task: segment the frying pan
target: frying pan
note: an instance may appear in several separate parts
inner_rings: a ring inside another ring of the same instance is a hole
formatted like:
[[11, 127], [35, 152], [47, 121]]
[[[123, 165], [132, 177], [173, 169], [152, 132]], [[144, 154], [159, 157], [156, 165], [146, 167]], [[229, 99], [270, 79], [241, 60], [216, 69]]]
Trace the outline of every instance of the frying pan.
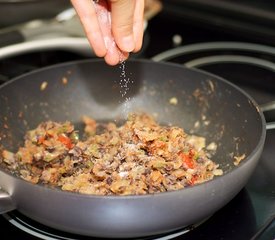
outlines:
[[[175, 191], [137, 196], [99, 196], [74, 193], [32, 184], [14, 176], [3, 168], [0, 170], [1, 188], [0, 209], [2, 213], [16, 209], [25, 215], [43, 224], [60, 230], [89, 236], [122, 238], [147, 236], [170, 232], [205, 220], [230, 201], [246, 184], [257, 164], [263, 148], [266, 132], [266, 124], [262, 113], [256, 102], [238, 87], [216, 76], [197, 70], [186, 68], [176, 64], [156, 62], [145, 60], [128, 60], [125, 66], [125, 74], [121, 74], [121, 68], [108, 66], [101, 60], [85, 60], [48, 67], [19, 77], [1, 86], [0, 91], [1, 106], [0, 127], [1, 145], [14, 152], [22, 142], [26, 130], [34, 128], [44, 120], [62, 121], [69, 120], [79, 126], [82, 114], [89, 115], [100, 121], [125, 118], [128, 112], [144, 111], [158, 117], [157, 121], [163, 124], [173, 124], [184, 128], [187, 132], [205, 137], [208, 143], [215, 142], [218, 148], [212, 160], [220, 164], [224, 174], [205, 183]], [[129, 89], [123, 98], [121, 94], [124, 82], [129, 81]], [[245, 156], [238, 166], [234, 166], [234, 157]], [[177, 98], [178, 104], [170, 104], [170, 98]], [[47, 82], [47, 87], [42, 92], [40, 88], [43, 82]], [[63, 77], [67, 78], [67, 84], [62, 83]]]

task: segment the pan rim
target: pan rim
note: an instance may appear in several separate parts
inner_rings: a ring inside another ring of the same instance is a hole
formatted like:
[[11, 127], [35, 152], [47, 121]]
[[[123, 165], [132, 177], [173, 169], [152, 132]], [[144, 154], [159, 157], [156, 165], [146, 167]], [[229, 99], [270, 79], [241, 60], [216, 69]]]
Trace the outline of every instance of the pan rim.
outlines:
[[[238, 166], [231, 169], [222, 175], [221, 176], [217, 176], [212, 179], [202, 183], [197, 184], [193, 186], [189, 186], [182, 189], [176, 190], [157, 193], [153, 193], [141, 195], [104, 195], [88, 194], [66, 191], [56, 188], [50, 187], [46, 185], [38, 184], [34, 184], [14, 175], [8, 171], [0, 168], [0, 172], [7, 174], [15, 179], [40, 189], [41, 188], [48, 191], [53, 191], [73, 197], [78, 196], [82, 198], [101, 199], [122, 199], [120, 200], [131, 199], [150, 198], [156, 196], [177, 195], [184, 191], [191, 191], [195, 188], [201, 188], [205, 186], [214, 181], [219, 181], [219, 178], [231, 174], [248, 163], [251, 158], [259, 152], [261, 153], [262, 148], [263, 148], [266, 136], [266, 122], [262, 111], [258, 103], [245, 91], [236, 85], [225, 79], [217, 75], [210, 73], [206, 71], [194, 68], [189, 68], [177, 63], [167, 62], [161, 61], [157, 62], [149, 59], [130, 59], [126, 61], [133, 62], [147, 63], [160, 65], [171, 66], [179, 68], [183, 68], [187, 70], [193, 72], [197, 72], [206, 75], [224, 83], [236, 90], [241, 94], [245, 96], [258, 113], [262, 128], [260, 136], [257, 144], [255, 147], [245, 158]], [[23, 74], [12, 79], [6, 82], [0, 86], [0, 90], [5, 87], [22, 78], [35, 74], [46, 71], [50, 69], [55, 69], [61, 67], [67, 67], [72, 66], [77, 64], [94, 63], [105, 63], [104, 60], [95, 58], [96, 59], [85, 59], [70, 61], [62, 63], [55, 64], [37, 69]], [[115, 66], [108, 66], [113, 68], [117, 66]]]

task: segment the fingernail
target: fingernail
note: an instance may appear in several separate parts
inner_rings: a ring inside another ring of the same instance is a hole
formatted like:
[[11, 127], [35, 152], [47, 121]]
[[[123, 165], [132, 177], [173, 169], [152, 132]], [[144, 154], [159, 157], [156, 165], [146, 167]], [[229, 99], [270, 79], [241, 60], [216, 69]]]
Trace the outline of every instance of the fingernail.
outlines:
[[134, 40], [133, 35], [128, 35], [130, 36], [123, 37], [122, 40], [122, 49], [120, 49], [126, 52], [131, 52], [133, 51], [135, 46], [134, 45]]

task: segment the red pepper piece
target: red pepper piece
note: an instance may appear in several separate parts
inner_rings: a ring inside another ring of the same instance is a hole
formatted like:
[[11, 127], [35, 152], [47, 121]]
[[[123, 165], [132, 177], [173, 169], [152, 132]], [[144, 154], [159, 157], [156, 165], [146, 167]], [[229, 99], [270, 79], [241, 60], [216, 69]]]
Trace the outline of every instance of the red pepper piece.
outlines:
[[59, 136], [58, 134], [58, 140], [63, 144], [67, 147], [65, 148], [71, 149], [73, 146], [73, 144], [70, 138], [64, 134], [60, 134]]
[[190, 185], [194, 185], [196, 180], [198, 179], [197, 175], [196, 175], [192, 176], [192, 177], [190, 181]]
[[192, 157], [190, 157], [190, 154], [185, 154], [182, 152], [180, 152], [180, 156], [185, 164], [188, 166], [186, 167], [193, 169], [194, 167], [194, 161]]
[[38, 145], [39, 144], [43, 144], [45, 140], [45, 136], [39, 136], [37, 140]]

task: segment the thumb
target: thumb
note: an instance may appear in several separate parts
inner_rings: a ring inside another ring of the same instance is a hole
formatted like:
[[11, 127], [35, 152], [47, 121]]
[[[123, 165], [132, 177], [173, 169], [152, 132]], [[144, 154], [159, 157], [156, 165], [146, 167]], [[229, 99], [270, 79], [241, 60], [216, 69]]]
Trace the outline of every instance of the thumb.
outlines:
[[110, 0], [111, 6], [111, 13], [112, 29], [112, 33], [114, 37], [116, 43], [119, 48], [123, 51], [127, 52], [131, 52], [135, 49], [135, 44], [133, 32], [134, 16], [134, 12], [135, 8], [136, 0]]

